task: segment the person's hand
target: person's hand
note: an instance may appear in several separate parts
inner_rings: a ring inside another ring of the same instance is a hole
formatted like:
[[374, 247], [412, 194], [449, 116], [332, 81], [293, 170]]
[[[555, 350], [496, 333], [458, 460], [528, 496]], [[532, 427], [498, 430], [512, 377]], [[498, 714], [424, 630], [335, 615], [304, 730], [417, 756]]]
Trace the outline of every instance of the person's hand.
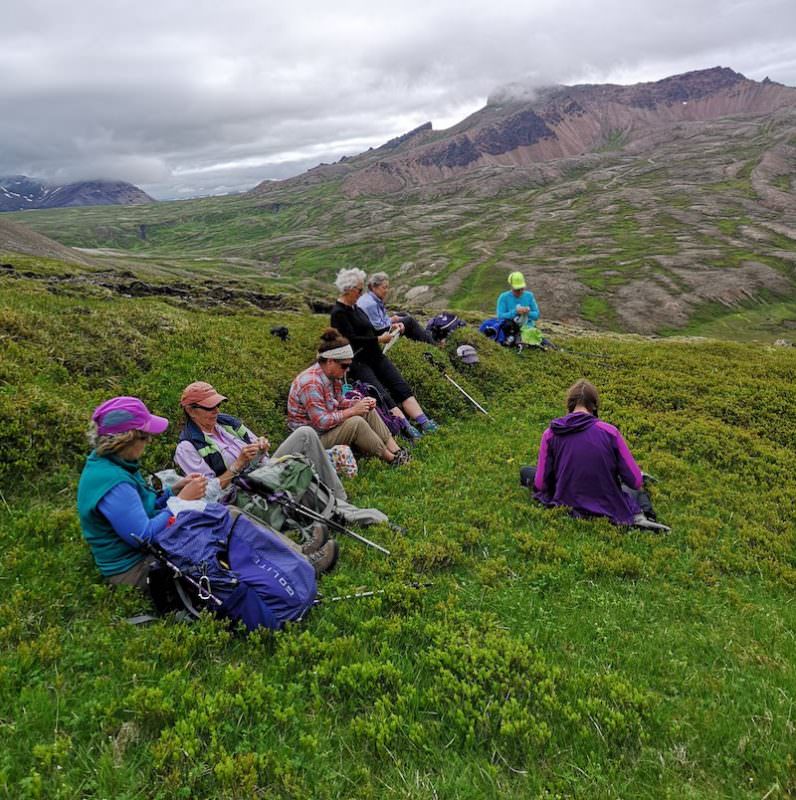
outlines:
[[516, 311], [521, 314], [523, 314], [528, 313], [530, 309], [529, 308], [528, 306], [516, 306]]
[[381, 344], [385, 344], [390, 341], [392, 337], [389, 331], [388, 331], [378, 336], [378, 342]]
[[177, 496], [179, 499], [188, 501], [201, 499], [204, 497], [207, 486], [207, 477], [197, 474], [192, 477], [190, 475], [185, 484]]
[[247, 444], [242, 448], [241, 452], [236, 460], [236, 464], [242, 461], [242, 466], [245, 468], [252, 460], [260, 455], [261, 449], [259, 439], [257, 441]]
[[393, 315], [389, 318], [390, 322], [394, 324], [402, 322], [401, 321], [401, 317], [398, 315]]
[[366, 416], [375, 406], [375, 398], [366, 397], [357, 401], [352, 407], [352, 415], [357, 416]]
[[239, 473], [246, 469], [249, 465], [251, 461], [260, 456], [261, 452], [260, 439], [256, 441], [245, 445], [228, 470]]
[[172, 485], [171, 488], [172, 495], [176, 496], [191, 480], [202, 477], [202, 474], [194, 472], [195, 473], [190, 473], [186, 476], [181, 478]]

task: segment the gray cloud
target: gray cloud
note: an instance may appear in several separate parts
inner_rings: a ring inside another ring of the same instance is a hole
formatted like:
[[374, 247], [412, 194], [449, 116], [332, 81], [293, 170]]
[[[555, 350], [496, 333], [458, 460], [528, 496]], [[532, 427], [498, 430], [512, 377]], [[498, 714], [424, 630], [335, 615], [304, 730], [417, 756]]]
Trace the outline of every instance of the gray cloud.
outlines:
[[489, 92], [510, 84], [523, 92], [555, 83], [639, 81], [721, 64], [759, 80], [766, 77], [796, 86], [796, 4], [789, 0], [720, 1], [607, 0], [601, 4], [539, 0], [533, 3], [496, 0], [488, 4], [447, 0], [384, 5], [358, 2], [279, 4], [266, 0], [229, 0], [223, 4], [201, 0], [160, 0], [155, 4], [85, 0], [68, 6], [51, 0], [5, 0], [0, 45], [0, 174], [21, 173], [57, 180], [103, 177], [127, 179], [160, 198], [243, 190], [264, 179], [288, 177], [318, 163], [375, 146], [430, 119], [439, 129], [483, 105]]

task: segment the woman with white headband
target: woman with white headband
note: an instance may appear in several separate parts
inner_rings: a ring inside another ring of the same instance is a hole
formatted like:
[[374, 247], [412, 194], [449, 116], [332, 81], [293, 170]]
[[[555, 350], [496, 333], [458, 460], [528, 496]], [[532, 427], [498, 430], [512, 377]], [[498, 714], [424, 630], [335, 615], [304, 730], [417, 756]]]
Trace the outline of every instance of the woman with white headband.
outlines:
[[375, 409], [376, 399], [368, 397], [355, 400], [343, 398], [343, 380], [354, 356], [350, 342], [334, 328], [328, 328], [322, 334], [318, 349], [316, 362], [297, 376], [292, 382], [288, 399], [288, 427], [294, 430], [307, 424], [317, 431], [324, 448], [346, 443], [366, 454], [376, 456], [397, 467], [409, 462], [409, 453], [399, 447]]

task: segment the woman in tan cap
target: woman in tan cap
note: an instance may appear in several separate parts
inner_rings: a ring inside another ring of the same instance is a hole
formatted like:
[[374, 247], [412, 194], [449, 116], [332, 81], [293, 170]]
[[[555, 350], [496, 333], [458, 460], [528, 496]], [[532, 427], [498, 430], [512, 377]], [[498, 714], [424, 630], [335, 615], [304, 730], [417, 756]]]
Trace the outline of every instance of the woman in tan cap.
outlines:
[[[226, 489], [237, 475], [263, 458], [269, 456], [270, 443], [266, 437], [255, 435], [239, 418], [220, 412], [220, 406], [228, 399], [207, 382], [198, 381], [190, 384], [182, 392], [180, 404], [185, 413], [185, 420], [174, 458], [175, 462], [184, 474], [199, 473], [211, 478], [217, 477], [222, 489]], [[346, 501], [347, 495], [315, 430], [307, 425], [294, 430], [273, 454], [273, 458], [289, 455], [303, 455], [312, 466], [319, 478], [333, 493], [338, 500]]]

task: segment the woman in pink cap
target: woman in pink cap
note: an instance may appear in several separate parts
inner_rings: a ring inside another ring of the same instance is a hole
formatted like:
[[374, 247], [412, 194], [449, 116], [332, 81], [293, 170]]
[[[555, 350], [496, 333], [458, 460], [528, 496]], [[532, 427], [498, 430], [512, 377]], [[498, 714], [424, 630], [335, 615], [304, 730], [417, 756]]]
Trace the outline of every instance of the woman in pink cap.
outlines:
[[165, 528], [171, 515], [165, 503], [174, 492], [182, 500], [195, 500], [204, 497], [207, 480], [204, 476], [193, 473], [179, 481], [169, 490], [159, 494], [147, 484], [140, 470], [139, 460], [152, 436], [162, 434], [169, 424], [165, 418], [151, 414], [139, 398], [125, 396], [112, 398], [96, 408], [92, 416], [91, 444], [94, 448], [87, 459], [78, 485], [77, 504], [82, 531], [101, 574], [112, 584], [130, 584], [144, 589], [151, 561], [140, 550], [141, 544]]

